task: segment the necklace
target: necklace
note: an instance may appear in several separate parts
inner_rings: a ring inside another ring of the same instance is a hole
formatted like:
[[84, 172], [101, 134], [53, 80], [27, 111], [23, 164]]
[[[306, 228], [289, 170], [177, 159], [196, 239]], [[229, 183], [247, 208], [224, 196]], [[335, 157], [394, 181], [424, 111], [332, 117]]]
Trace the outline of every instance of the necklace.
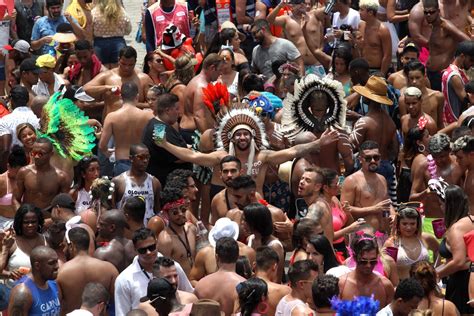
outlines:
[[190, 245], [185, 228], [183, 226], [183, 230], [185, 237], [185, 241], [183, 241], [183, 239], [181, 237], [171, 225], [168, 226], [177, 237], [185, 249], [187, 254], [188, 261], [189, 261], [191, 266], [193, 265], [193, 261], [191, 249]]

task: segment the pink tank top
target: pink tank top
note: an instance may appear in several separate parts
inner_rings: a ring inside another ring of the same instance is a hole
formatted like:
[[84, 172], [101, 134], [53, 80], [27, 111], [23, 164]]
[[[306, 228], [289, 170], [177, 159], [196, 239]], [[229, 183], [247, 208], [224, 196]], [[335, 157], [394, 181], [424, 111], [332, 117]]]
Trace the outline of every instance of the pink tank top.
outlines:
[[[345, 224], [347, 221], [347, 216], [337, 203], [336, 205], [331, 207], [333, 222], [333, 228], [334, 232], [338, 231], [343, 228]], [[343, 241], [344, 241], [344, 237], [340, 237], [339, 239], [333, 241], [333, 244], [339, 243]]]

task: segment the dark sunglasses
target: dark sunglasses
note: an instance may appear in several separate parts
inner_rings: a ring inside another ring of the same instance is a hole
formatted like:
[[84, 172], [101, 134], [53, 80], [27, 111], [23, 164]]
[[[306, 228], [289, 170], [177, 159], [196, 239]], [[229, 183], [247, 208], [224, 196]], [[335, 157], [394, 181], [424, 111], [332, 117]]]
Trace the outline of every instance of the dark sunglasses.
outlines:
[[140, 254], [146, 254], [148, 250], [149, 251], [152, 252], [156, 250], [157, 247], [156, 244], [153, 244], [147, 247], [139, 248], [138, 247], [137, 252]]
[[367, 263], [371, 265], [376, 265], [378, 261], [378, 259], [375, 259], [371, 260], [358, 260], [358, 263], [364, 265], [368, 264]]
[[377, 162], [381, 159], [381, 156], [379, 155], [374, 155], [372, 156], [368, 155], [363, 157], [362, 158], [366, 161], [364, 162], [370, 163], [373, 159], [376, 163]]

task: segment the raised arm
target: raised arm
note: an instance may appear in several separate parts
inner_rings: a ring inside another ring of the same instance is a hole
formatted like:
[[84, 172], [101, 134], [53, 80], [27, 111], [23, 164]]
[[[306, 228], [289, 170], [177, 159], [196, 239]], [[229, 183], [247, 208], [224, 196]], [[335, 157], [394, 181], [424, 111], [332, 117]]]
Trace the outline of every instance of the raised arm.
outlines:
[[286, 20], [288, 16], [278, 16], [278, 15], [280, 11], [286, 4], [287, 3], [283, 0], [272, 10], [272, 11], [266, 18], [269, 24], [273, 25], [278, 26], [284, 27], [286, 23]]
[[213, 167], [219, 164], [221, 158], [222, 158], [227, 154], [223, 151], [216, 151], [209, 153], [205, 154], [200, 152], [193, 151], [190, 149], [179, 147], [170, 143], [164, 140], [159, 146], [160, 146], [176, 157], [180, 160], [192, 163], [206, 167]]
[[407, 21], [409, 17], [409, 13], [408, 10], [398, 11], [396, 11], [396, 0], [388, 0], [387, 3], [387, 16], [388, 20], [392, 23], [396, 23], [400, 22]]

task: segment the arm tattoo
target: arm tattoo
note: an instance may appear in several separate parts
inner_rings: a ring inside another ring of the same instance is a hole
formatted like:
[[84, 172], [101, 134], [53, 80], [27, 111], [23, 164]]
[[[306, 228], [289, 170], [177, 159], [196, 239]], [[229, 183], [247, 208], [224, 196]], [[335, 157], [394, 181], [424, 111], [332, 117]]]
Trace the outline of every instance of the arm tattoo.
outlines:
[[316, 203], [314, 203], [308, 208], [308, 212], [306, 216], [306, 217], [310, 218], [318, 222], [321, 220], [324, 214], [324, 210], [323, 207], [322, 207]]

